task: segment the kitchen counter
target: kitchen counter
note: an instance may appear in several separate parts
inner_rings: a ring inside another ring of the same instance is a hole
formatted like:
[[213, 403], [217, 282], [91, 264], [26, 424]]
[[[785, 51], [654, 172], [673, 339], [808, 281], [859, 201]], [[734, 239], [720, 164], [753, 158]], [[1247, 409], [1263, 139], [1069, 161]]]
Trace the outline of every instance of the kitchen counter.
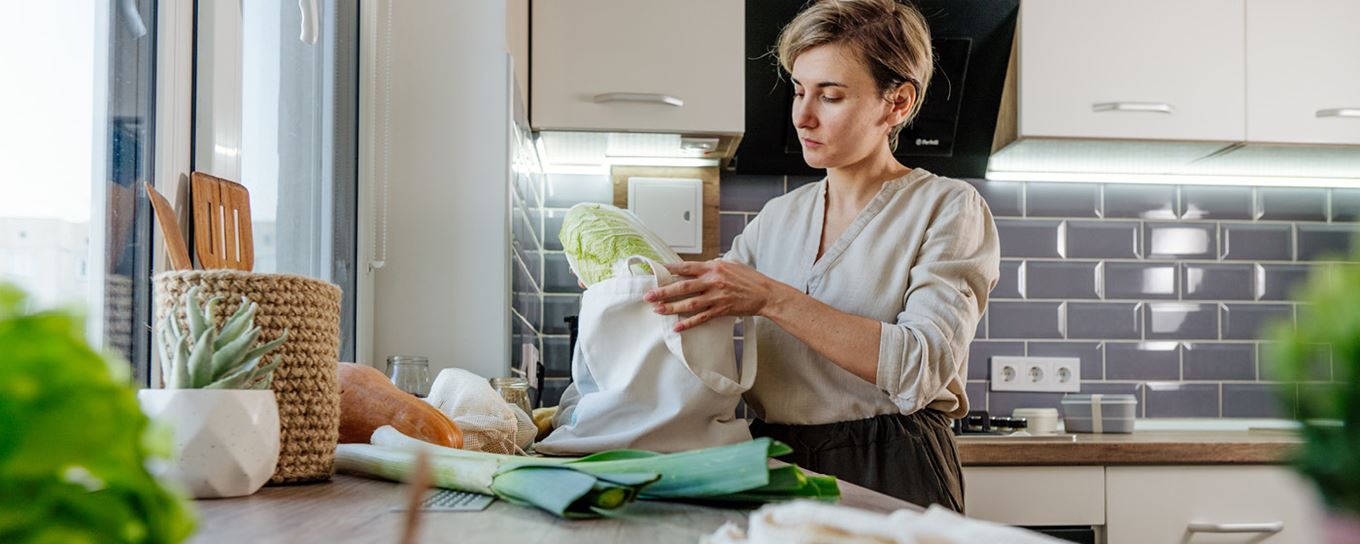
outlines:
[[[375, 542], [390, 543], [398, 540], [404, 514], [391, 509], [404, 501], [405, 487], [401, 484], [337, 474], [329, 483], [266, 487], [252, 496], [231, 499], [199, 500], [194, 503], [199, 515], [198, 533], [190, 541], [196, 543], [225, 542]], [[678, 542], [692, 544], [730, 520], [744, 527], [750, 512], [686, 504], [639, 501], [604, 519], [567, 521], [535, 509], [497, 501], [481, 512], [424, 513], [419, 530], [419, 542], [601, 543], [620, 542]], [[913, 504], [841, 481], [842, 504], [882, 512], [904, 509], [922, 510]]]
[[1297, 434], [1279, 431], [1221, 430], [1138, 430], [1130, 434], [1065, 434], [1048, 437], [1009, 437], [970, 435], [957, 437], [961, 463], [966, 466], [1127, 465], [1251, 464], [1273, 464], [1286, 462], [1291, 451], [1303, 442]]

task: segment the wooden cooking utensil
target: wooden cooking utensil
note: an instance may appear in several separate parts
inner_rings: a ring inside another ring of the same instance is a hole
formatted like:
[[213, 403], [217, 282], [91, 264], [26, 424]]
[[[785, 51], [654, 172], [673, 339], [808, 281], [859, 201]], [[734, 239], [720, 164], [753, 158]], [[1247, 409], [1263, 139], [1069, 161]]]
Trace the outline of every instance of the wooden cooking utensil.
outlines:
[[194, 224], [195, 251], [204, 269], [223, 268], [250, 271], [253, 267], [253, 243], [248, 190], [243, 186], [234, 182], [195, 171], [191, 177]]
[[171, 267], [177, 270], [191, 270], [193, 266], [182, 231], [172, 206], [149, 182], [143, 182], [146, 189], [164, 238], [165, 247], [169, 258]]

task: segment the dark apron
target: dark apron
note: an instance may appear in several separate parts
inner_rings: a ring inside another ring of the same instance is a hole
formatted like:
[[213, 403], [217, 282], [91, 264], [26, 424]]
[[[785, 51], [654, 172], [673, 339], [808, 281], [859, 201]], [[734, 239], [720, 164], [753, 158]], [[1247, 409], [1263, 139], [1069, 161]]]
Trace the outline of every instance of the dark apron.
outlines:
[[818, 425], [794, 425], [772, 424], [757, 420], [752, 423], [751, 432], [755, 437], [767, 436], [791, 446], [794, 452], [779, 459], [822, 474], [833, 475], [843, 480], [922, 506], [937, 504], [963, 513], [963, 477], [949, 418], [941, 412], [924, 409], [909, 415], [889, 414], [861, 420]]

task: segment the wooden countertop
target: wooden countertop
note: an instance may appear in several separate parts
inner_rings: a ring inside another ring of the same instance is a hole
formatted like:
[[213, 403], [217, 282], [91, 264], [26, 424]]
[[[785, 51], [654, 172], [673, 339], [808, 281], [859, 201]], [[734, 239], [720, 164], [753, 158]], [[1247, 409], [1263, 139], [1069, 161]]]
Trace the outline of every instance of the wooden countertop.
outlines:
[[1205, 464], [1271, 464], [1287, 462], [1291, 451], [1303, 442], [1296, 434], [1274, 431], [1137, 431], [1131, 434], [1077, 434], [1040, 437], [1014, 438], [971, 435], [956, 437], [961, 461], [964, 466], [1110, 465]]
[[[331, 482], [289, 486], [266, 487], [249, 497], [194, 501], [199, 515], [198, 530], [190, 542], [199, 543], [224, 542], [373, 542], [390, 543], [398, 541], [403, 513], [390, 511], [404, 499], [404, 485], [344, 475], [336, 475]], [[664, 502], [640, 501], [626, 507], [607, 519], [567, 521], [532, 508], [497, 501], [481, 512], [424, 513], [419, 531], [419, 542], [607, 543], [658, 542], [694, 543], [729, 521], [745, 527], [749, 511]], [[922, 510], [916, 505], [841, 481], [842, 504], [882, 512], [904, 509]]]

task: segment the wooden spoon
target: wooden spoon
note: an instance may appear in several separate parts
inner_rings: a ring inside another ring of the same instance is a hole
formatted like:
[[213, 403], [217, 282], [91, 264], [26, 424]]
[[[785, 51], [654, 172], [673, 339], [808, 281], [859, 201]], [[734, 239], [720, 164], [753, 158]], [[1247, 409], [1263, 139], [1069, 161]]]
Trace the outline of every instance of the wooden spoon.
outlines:
[[253, 243], [248, 190], [243, 186], [234, 182], [195, 171], [191, 176], [191, 182], [194, 224], [195, 251], [204, 269], [225, 268], [248, 271], [253, 268]]
[[163, 235], [166, 249], [172, 268], [178, 270], [191, 270], [193, 266], [184, 238], [174, 211], [170, 203], [148, 182], [144, 182], [150, 200]]

